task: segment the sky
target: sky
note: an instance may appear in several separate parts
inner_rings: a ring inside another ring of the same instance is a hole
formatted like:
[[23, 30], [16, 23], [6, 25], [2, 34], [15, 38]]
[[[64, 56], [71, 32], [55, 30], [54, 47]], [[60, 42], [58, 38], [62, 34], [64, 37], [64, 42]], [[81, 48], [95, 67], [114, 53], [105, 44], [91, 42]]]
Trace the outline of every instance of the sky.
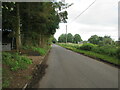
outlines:
[[[73, 35], [78, 34], [80, 35], [83, 40], [87, 40], [93, 35], [104, 36], [106, 35], [111, 36], [112, 39], [116, 41], [117, 39], [118, 41], [118, 3], [120, 0], [97, 0], [96, 1], [91, 7], [80, 16], [76, 19], [75, 18], [82, 12], [92, 3], [96, 0], [94, 0], [65, 0], [65, 2], [69, 4], [73, 3], [73, 5], [67, 9], [68, 15], [67, 29], [67, 33], [72, 33]], [[56, 32], [54, 36], [57, 40], [59, 36], [64, 33], [65, 35], [66, 31], [66, 24], [64, 23], [60, 23], [59, 26], [60, 28], [56, 30]]]

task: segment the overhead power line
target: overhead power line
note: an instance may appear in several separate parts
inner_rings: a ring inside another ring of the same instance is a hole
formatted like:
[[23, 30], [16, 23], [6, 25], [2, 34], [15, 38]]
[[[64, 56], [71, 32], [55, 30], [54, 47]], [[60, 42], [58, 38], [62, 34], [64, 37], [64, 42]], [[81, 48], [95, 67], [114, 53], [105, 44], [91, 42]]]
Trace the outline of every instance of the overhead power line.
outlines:
[[71, 23], [84, 13], [86, 11], [97, 1], [95, 0], [95, 1], [91, 3], [88, 7], [77, 16], [75, 17]]

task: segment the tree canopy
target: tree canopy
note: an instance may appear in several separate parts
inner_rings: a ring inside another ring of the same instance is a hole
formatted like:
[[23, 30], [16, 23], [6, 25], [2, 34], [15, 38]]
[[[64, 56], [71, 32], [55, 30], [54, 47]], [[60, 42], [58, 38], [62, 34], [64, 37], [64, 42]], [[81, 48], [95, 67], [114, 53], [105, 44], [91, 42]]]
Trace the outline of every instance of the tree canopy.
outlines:
[[72, 43], [73, 41], [73, 35], [70, 33], [68, 33], [67, 36], [67, 42], [68, 42]]
[[91, 36], [88, 40], [89, 42], [95, 44], [100, 45], [113, 44], [114, 42], [110, 36], [106, 36], [102, 37], [95, 35]]
[[30, 45], [37, 45], [41, 47], [45, 46], [48, 42], [50, 37], [53, 36], [56, 31], [59, 27], [59, 23], [62, 22], [66, 23], [67, 15], [67, 11], [60, 11], [62, 10], [69, 7], [70, 5], [61, 3], [63, 2], [31, 2], [14, 2], [16, 3], [10, 2], [3, 2], [2, 9], [3, 13], [2, 11], [3, 16], [2, 21], [2, 30], [5, 31], [11, 30], [12, 31], [9, 36], [14, 37], [16, 40], [16, 46], [17, 50], [23, 45], [29, 44]]
[[79, 34], [75, 34], [73, 38], [73, 42], [76, 43], [80, 42], [81, 40], [82, 42], [81, 36]]
[[[70, 43], [77, 43], [81, 41], [82, 41], [82, 40], [79, 34], [75, 34], [74, 36], [70, 33], [68, 33], [67, 36], [67, 42]], [[58, 43], [59, 42], [65, 43], [66, 41], [66, 34], [61, 34], [58, 39]]]

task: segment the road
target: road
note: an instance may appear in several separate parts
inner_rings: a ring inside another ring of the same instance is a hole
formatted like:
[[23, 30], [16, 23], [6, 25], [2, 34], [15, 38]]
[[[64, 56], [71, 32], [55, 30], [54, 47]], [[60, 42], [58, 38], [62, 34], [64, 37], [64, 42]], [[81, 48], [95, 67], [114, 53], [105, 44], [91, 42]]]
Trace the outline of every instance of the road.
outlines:
[[42, 79], [39, 83], [37, 88], [117, 88], [118, 86], [118, 69], [114, 67], [104, 63], [90, 58], [76, 53], [69, 50], [68, 50], [56, 45], [53, 45], [52, 49], [49, 55], [47, 63], [48, 64], [48, 68], [47, 68], [45, 76]]

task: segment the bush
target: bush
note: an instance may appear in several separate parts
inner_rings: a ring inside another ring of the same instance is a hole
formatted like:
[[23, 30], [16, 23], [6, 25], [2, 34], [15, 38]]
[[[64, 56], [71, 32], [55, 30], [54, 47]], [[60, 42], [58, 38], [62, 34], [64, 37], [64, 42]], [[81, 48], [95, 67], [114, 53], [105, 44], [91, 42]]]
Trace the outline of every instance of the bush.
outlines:
[[90, 43], [87, 43], [83, 44], [81, 47], [80, 45], [80, 49], [88, 51], [91, 51], [96, 45]]
[[116, 54], [117, 58], [120, 59], [120, 48], [118, 48]]
[[45, 55], [46, 54], [46, 50], [42, 48], [32, 47], [33, 50], [36, 51], [41, 55]]
[[31, 49], [31, 46], [25, 45], [26, 46], [22, 46], [22, 49], [26, 50]]
[[3, 63], [9, 66], [12, 71], [15, 71], [21, 69], [26, 69], [30, 63], [31, 65], [32, 63], [32, 61], [28, 58], [25, 56], [21, 56], [17, 53], [11, 53], [3, 52], [2, 56], [3, 60]]
[[107, 46], [103, 46], [99, 47], [99, 46], [93, 48], [92, 51], [98, 53], [102, 54], [106, 54], [110, 56], [116, 56], [116, 52], [117, 50], [115, 46], [105, 45]]

